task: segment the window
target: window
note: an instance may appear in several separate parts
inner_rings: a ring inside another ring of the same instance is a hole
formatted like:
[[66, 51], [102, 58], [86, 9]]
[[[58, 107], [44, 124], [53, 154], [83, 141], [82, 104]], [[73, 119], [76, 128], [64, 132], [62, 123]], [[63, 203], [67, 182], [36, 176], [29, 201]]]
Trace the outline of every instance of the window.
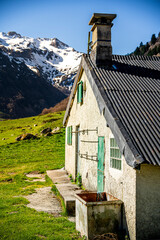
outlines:
[[121, 154], [118, 146], [114, 138], [110, 138], [110, 167], [120, 170], [121, 170]]
[[67, 127], [67, 143], [68, 145], [72, 145], [72, 126], [68, 126], [70, 127]]
[[81, 80], [78, 84], [77, 89], [77, 103], [78, 103], [82, 104], [83, 102], [83, 83]]

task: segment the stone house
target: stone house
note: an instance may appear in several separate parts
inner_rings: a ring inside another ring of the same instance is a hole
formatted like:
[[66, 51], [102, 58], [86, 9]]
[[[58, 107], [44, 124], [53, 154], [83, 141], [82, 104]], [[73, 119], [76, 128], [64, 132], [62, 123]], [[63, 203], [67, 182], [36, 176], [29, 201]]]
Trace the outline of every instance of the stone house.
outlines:
[[92, 37], [91, 54], [83, 55], [79, 69], [72, 90], [63, 123], [66, 127], [65, 164], [65, 169], [75, 179], [78, 173], [81, 175], [83, 186], [90, 191], [106, 192], [123, 201], [123, 229], [125, 229], [131, 240], [156, 239], [160, 239], [160, 134], [159, 102], [160, 80], [160, 57], [128, 56], [112, 55], [111, 34], [112, 21], [117, 16], [114, 14], [93, 14], [93, 15], [88, 25], [92, 25]]

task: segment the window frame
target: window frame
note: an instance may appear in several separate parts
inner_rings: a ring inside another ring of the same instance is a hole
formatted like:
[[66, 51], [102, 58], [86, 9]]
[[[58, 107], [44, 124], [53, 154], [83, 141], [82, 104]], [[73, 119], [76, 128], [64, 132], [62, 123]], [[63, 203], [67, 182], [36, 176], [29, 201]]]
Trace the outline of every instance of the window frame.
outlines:
[[[114, 137], [110, 137], [109, 146], [110, 152], [109, 150], [109, 154], [110, 164], [109, 162], [110, 168], [118, 170], [120, 170], [121, 172], [122, 168], [122, 155], [118, 146]], [[112, 146], [111, 141], [112, 140], [114, 140], [114, 144]], [[116, 154], [113, 156], [110, 155], [114, 154]], [[110, 151], [113, 149], [114, 151]], [[115, 155], [119, 155], [117, 156], [115, 156]], [[112, 154], [110, 153], [112, 152]]]

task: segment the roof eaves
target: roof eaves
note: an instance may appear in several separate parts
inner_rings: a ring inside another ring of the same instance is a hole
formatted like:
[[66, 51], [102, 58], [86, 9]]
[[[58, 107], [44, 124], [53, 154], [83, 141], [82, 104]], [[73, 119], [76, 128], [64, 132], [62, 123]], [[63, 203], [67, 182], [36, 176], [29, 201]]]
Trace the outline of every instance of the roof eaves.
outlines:
[[97, 77], [94, 70], [94, 64], [92, 67], [88, 60], [86, 56], [84, 56], [84, 61], [82, 62], [82, 66], [86, 74], [96, 98], [99, 108], [100, 112], [104, 111], [104, 116], [106, 120], [106, 121], [110, 128], [119, 146], [121, 152], [125, 157], [125, 159], [128, 164], [129, 165], [134, 168], [138, 168], [141, 163], [145, 162], [145, 161], [139, 153], [135, 147], [129, 136], [127, 132], [124, 128], [121, 122], [118, 118], [107, 96], [105, 92], [105, 90], [100, 82]]

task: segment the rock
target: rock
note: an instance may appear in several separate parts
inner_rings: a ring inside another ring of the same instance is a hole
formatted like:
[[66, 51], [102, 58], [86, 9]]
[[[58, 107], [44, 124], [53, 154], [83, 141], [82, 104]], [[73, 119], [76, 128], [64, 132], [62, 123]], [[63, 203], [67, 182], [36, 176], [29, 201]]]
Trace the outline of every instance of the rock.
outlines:
[[52, 134], [57, 133], [59, 132], [60, 128], [61, 127], [57, 127], [52, 130]]
[[26, 140], [30, 139], [34, 139], [37, 138], [35, 135], [28, 133], [24, 134], [23, 134], [17, 137], [16, 140], [17, 141]]
[[15, 138], [17, 139], [15, 139], [16, 141], [20, 141], [22, 136], [22, 135], [19, 136]]
[[46, 128], [42, 130], [41, 133], [42, 134], [46, 134], [51, 132], [53, 130], [50, 128]]
[[47, 136], [52, 136], [52, 133], [51, 132], [47, 132], [49, 133], [45, 134], [45, 138]]
[[2, 140], [7, 140], [4, 138], [2, 138]]
[[35, 135], [28, 133], [24, 134], [23, 134], [21, 138], [21, 140], [35, 139], [37, 137]]
[[34, 127], [38, 126], [36, 125], [38, 124], [34, 124]]
[[20, 38], [21, 38], [21, 35], [15, 32], [15, 31], [11, 31], [7, 33], [8, 36], [12, 36], [13, 37], [14, 36]]

